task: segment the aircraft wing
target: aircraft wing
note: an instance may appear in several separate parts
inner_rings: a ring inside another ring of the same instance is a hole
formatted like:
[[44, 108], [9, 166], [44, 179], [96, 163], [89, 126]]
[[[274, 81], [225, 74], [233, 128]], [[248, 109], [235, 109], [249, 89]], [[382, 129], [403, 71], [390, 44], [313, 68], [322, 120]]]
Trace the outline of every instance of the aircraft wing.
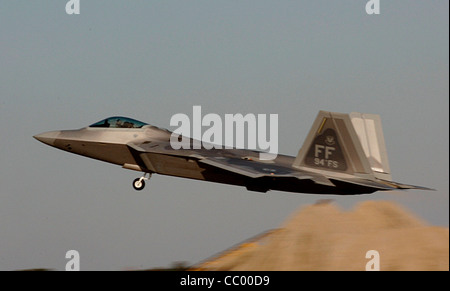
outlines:
[[133, 144], [128, 144], [129, 147], [138, 152], [144, 164], [150, 166], [151, 162], [146, 155], [151, 154], [160, 154], [170, 156], [177, 156], [196, 160], [199, 165], [207, 165], [254, 179], [265, 177], [278, 178], [295, 178], [301, 180], [310, 180], [317, 184], [329, 186], [335, 186], [328, 178], [320, 174], [294, 169], [274, 163], [260, 162], [255, 160], [247, 159], [248, 151], [240, 150], [218, 150], [214, 149], [210, 150], [202, 149], [175, 150], [171, 148], [170, 144], [166, 143], [149, 143]]
[[268, 164], [254, 161], [250, 161], [242, 159], [221, 157], [204, 157], [196, 156], [199, 158], [198, 162], [202, 164], [206, 164], [212, 166], [225, 170], [247, 176], [251, 178], [257, 178], [269, 176], [270, 177], [292, 177], [294, 176], [300, 179], [312, 179], [313, 177], [306, 173], [302, 173], [291, 170], [288, 168], [276, 165], [277, 164]]

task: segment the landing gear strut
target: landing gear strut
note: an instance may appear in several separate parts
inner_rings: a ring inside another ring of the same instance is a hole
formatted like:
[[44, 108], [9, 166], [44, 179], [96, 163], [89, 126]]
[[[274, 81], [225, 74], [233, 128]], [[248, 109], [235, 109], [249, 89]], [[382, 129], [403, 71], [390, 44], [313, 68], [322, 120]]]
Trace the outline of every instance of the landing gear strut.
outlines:
[[[133, 188], [138, 191], [140, 191], [144, 189], [145, 185], [145, 180], [149, 180], [151, 177], [151, 173], [145, 173], [141, 178], [136, 178], [133, 182]], [[148, 174], [148, 178], [145, 176]]]

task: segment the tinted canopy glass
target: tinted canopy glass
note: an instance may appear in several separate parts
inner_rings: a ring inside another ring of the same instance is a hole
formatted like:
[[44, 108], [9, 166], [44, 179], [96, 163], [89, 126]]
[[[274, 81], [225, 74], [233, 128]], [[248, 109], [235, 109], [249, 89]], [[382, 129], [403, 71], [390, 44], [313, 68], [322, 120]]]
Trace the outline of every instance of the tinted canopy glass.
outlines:
[[105, 128], [141, 128], [146, 125], [148, 125], [147, 123], [141, 122], [130, 118], [124, 117], [112, 117], [108, 118], [93, 124], [88, 127]]

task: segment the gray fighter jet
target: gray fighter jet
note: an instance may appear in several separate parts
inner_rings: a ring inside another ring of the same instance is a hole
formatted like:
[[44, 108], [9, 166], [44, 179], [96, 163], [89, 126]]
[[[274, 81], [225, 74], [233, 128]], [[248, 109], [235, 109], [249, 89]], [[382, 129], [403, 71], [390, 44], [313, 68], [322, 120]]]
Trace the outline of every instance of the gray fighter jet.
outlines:
[[165, 175], [243, 186], [252, 191], [264, 192], [275, 190], [302, 193], [353, 195], [400, 189], [412, 189], [433, 190], [428, 188], [403, 184], [392, 181], [379, 115], [355, 113], [347, 114], [320, 111], [304, 143], [296, 157], [279, 155], [273, 160], [262, 160], [258, 151], [239, 149], [173, 149], [170, 142], [172, 132], [127, 117], [112, 117], [78, 130], [67, 130], [47, 132], [34, 136], [39, 141], [65, 151], [119, 165], [126, 169], [144, 172], [143, 176], [133, 181], [133, 187], [137, 190], [143, 190], [146, 181], [155, 173]]

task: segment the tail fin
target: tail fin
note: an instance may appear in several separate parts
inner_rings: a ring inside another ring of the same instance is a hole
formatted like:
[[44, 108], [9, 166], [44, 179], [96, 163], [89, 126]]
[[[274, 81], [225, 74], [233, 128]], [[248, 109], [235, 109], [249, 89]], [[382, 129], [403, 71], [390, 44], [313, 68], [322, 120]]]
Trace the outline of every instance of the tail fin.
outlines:
[[385, 180], [391, 180], [390, 170], [387, 155], [380, 119], [378, 115], [355, 113], [348, 114], [320, 111], [308, 135], [293, 164], [294, 167], [340, 172], [370, 178], [379, 178]]

